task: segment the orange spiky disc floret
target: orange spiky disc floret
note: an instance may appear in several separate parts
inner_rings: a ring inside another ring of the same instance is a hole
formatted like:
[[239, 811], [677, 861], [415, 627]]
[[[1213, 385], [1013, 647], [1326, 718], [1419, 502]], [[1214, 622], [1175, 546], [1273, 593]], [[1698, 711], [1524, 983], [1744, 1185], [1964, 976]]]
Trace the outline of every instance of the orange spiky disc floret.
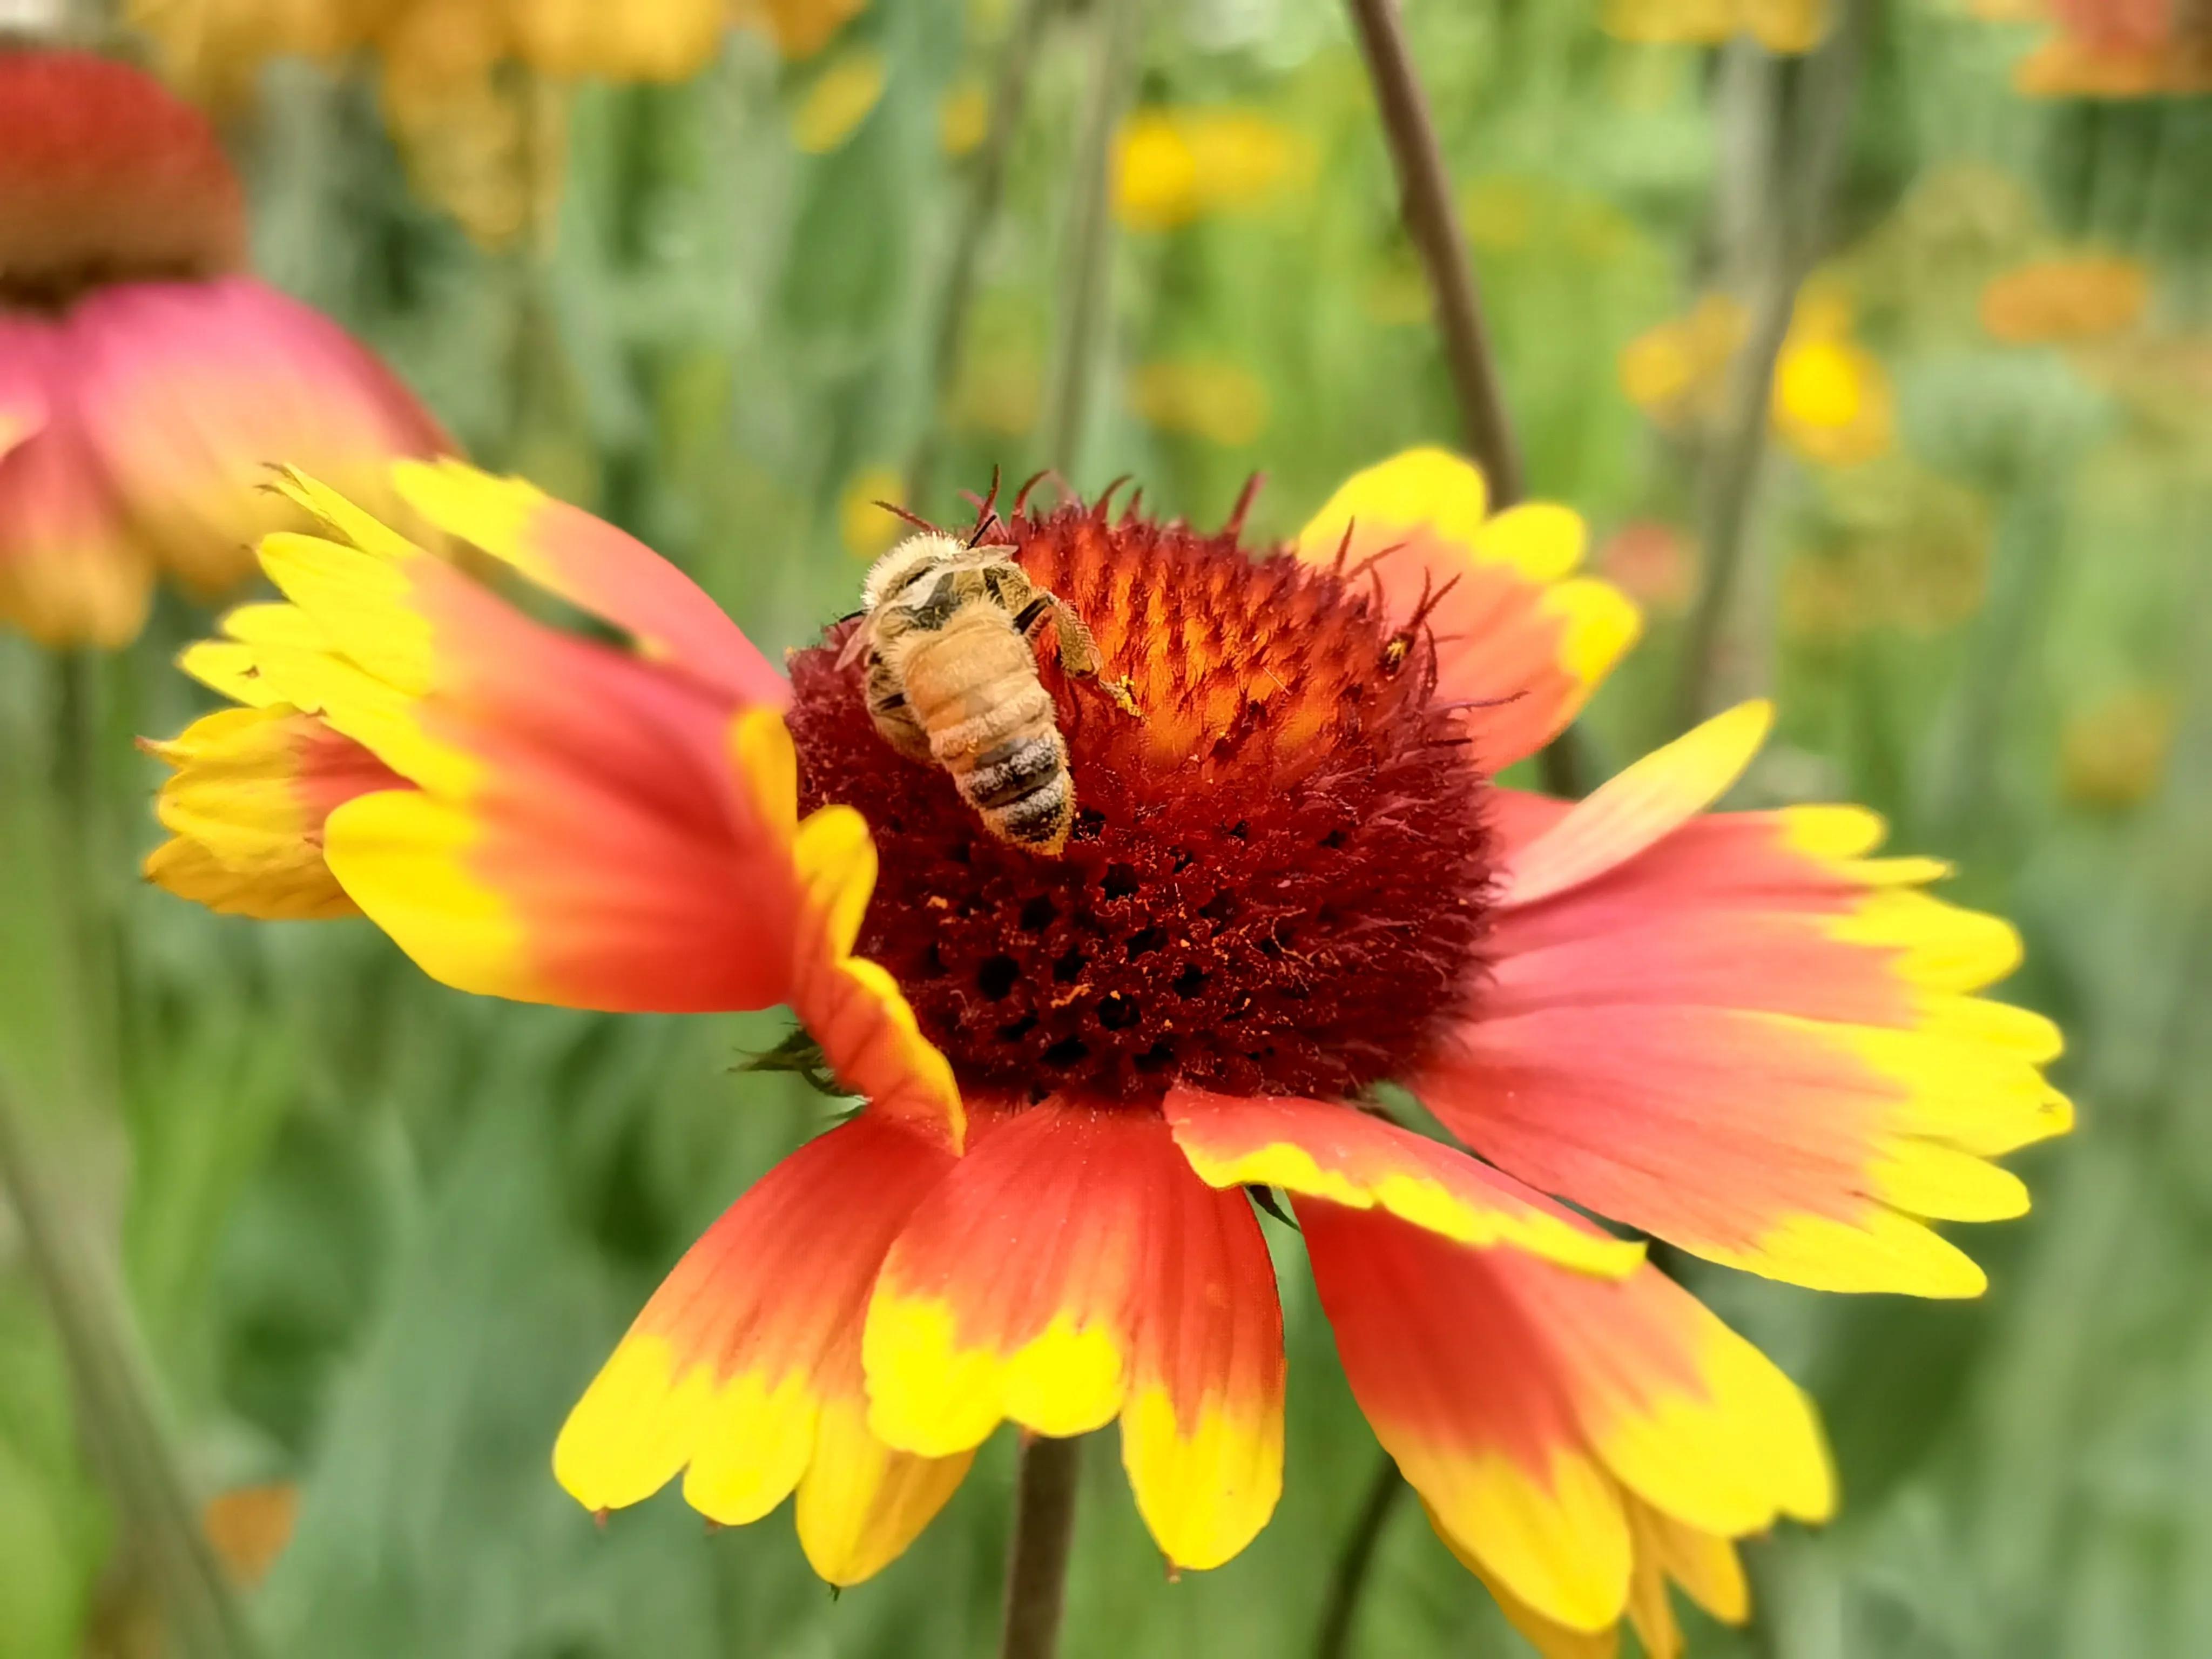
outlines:
[[966, 1088], [1141, 1099], [1181, 1083], [1231, 1093], [1345, 1097], [1402, 1070], [1441, 1021], [1463, 1008], [1484, 929], [1490, 864], [1480, 777], [1457, 722], [1436, 700], [1433, 651], [1425, 630], [1393, 628], [1364, 574], [1246, 550], [1235, 536], [1066, 506], [994, 529], [1032, 580], [1065, 599], [1095, 632], [1108, 678], [1127, 678], [1141, 719], [1046, 662], [1080, 805], [1064, 856], [1045, 859], [994, 839], [941, 770], [896, 755], [871, 725], [856, 666], [836, 667], [841, 633], [792, 660], [793, 732], [805, 807], [843, 801], [865, 813], [880, 850], [881, 874], [859, 948], [891, 970]]
[[144, 73], [121, 63], [82, 52], [0, 52], [0, 304], [26, 309], [61, 309], [91, 287], [118, 281], [204, 277], [235, 269], [243, 263], [246, 237], [243, 203], [237, 180], [208, 121]]

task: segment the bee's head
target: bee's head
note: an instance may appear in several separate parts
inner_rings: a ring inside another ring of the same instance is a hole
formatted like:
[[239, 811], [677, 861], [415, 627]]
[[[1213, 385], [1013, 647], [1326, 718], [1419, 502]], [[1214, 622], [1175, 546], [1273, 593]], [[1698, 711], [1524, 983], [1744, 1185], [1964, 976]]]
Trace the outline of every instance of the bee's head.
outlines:
[[907, 537], [874, 562], [863, 583], [863, 605], [870, 611], [896, 599], [901, 592], [924, 576], [959, 559], [965, 550], [962, 544], [951, 537], [935, 532], [923, 532]]

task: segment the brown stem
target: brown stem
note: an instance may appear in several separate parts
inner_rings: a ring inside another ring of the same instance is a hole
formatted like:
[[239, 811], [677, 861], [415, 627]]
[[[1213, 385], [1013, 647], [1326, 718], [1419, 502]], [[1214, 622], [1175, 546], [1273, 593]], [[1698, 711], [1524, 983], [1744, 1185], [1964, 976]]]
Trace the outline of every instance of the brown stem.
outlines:
[[922, 512], [941, 447], [944, 404], [951, 395], [962, 362], [981, 244], [998, 217], [1009, 156], [1025, 111], [1030, 76], [1047, 17], [1056, 0], [1021, 0], [1000, 52], [984, 141], [975, 158], [972, 182], [957, 232], [933, 336], [930, 385], [933, 402], [929, 418], [908, 465], [905, 505]]
[[1486, 473], [1494, 502], [1502, 507], [1521, 500], [1525, 488], [1521, 458], [1507, 414], [1480, 307], [1479, 290], [1458, 221], [1441, 151], [1402, 30], [1396, 0], [1350, 0], [1401, 185], [1404, 222], [1426, 270], [1470, 452]]
[[[1780, 106], [1766, 112], [1774, 153], [1746, 158], [1762, 170], [1765, 244], [1752, 258], [1751, 331], [1734, 364], [1726, 408], [1706, 480], [1703, 574], [1686, 629], [1677, 704], [1678, 724], [1685, 730], [1712, 711], [1725, 675], [1724, 638], [1741, 577], [1765, 453], [1775, 371], [1792, 318], [1799, 288], [1819, 254], [1823, 219], [1843, 166], [1874, 0], [1846, 0], [1827, 43], [1805, 64], [1803, 98], [1794, 122]], [[1769, 58], [1761, 80], [1766, 95], [1780, 99], [1783, 65]], [[1764, 51], [1744, 40], [1735, 48], [1747, 52]]]
[[1009, 1553], [1001, 1659], [1050, 1659], [1057, 1646], [1080, 1474], [1081, 1440], [1029, 1435], [1021, 1450], [1014, 1529]]
[[1391, 1514], [1407, 1488], [1395, 1461], [1384, 1455], [1334, 1571], [1314, 1650], [1315, 1659], [1343, 1659], [1347, 1655], [1357, 1609], [1371, 1570], [1378, 1541]]
[[1142, 0], [1097, 0], [1103, 37], [1097, 48], [1076, 159], [1060, 317], [1061, 326], [1055, 393], [1046, 436], [1046, 459], [1066, 478], [1077, 478], [1097, 358], [1101, 316], [1105, 310], [1111, 256], [1110, 193], [1113, 139], [1136, 64], [1143, 9]]

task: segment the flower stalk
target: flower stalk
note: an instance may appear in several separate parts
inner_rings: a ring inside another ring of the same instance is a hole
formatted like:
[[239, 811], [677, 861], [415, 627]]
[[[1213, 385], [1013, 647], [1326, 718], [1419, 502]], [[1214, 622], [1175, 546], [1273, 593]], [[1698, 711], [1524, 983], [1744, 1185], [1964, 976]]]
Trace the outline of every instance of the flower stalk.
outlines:
[[1082, 1440], [1025, 1435], [1020, 1455], [1014, 1528], [1009, 1555], [1000, 1659], [1048, 1659], [1056, 1650], [1080, 1477]]
[[1450, 192], [1450, 185], [1423, 90], [1414, 71], [1395, 0], [1351, 0], [1351, 5], [1401, 187], [1404, 221], [1427, 274], [1470, 453], [1483, 468], [1497, 507], [1509, 507], [1522, 498], [1525, 485], [1521, 455], [1508, 416], [1480, 306], [1479, 289]]
[[1841, 173], [1861, 78], [1872, 0], [1844, 0], [1827, 42], [1805, 63], [1795, 99], [1782, 61], [1753, 41], [1739, 41], [1735, 49], [1748, 55], [1741, 80], [1750, 143], [1765, 139], [1771, 151], [1743, 155], [1740, 161], [1761, 185], [1756, 210], [1737, 203], [1734, 216], [1759, 243], [1748, 255], [1750, 331], [1733, 365], [1725, 410], [1704, 484], [1704, 570], [1686, 627], [1675, 725], [1685, 731], [1747, 689], [1730, 684], [1729, 623], [1737, 603], [1765, 460], [1776, 370], [1802, 285], [1818, 256], [1827, 209]]
[[98, 1267], [50, 1190], [12, 1085], [0, 1077], [0, 1191], [15, 1214], [27, 1261], [60, 1338], [90, 1458], [158, 1594], [170, 1634], [186, 1659], [245, 1659], [255, 1651], [247, 1627], [194, 1516], [185, 1480], [162, 1429], [118, 1295]]
[[1141, 0], [1100, 0], [1097, 40], [1075, 160], [1073, 195], [1060, 308], [1060, 325], [1054, 398], [1044, 436], [1047, 462], [1069, 477], [1077, 471], [1091, 404], [1109, 284], [1111, 244], [1110, 204], [1113, 140], [1136, 70], [1143, 13]]
[[983, 143], [976, 155], [970, 186], [956, 234], [933, 337], [931, 388], [933, 402], [921, 439], [909, 462], [906, 483], [906, 502], [920, 511], [933, 481], [941, 446], [944, 403], [951, 394], [963, 355], [981, 245], [999, 216], [1010, 153], [1025, 114], [1030, 75], [1048, 16], [1057, 0], [1020, 0], [1001, 49]]

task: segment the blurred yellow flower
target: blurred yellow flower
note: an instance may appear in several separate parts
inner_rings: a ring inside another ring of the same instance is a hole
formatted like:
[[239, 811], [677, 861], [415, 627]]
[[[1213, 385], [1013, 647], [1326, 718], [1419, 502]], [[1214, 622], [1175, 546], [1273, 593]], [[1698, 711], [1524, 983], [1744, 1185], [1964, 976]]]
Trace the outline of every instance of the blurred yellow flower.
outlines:
[[2124, 331], [2140, 319], [2148, 301], [2149, 274], [2141, 263], [2118, 256], [2081, 254], [2033, 260], [1994, 278], [1982, 292], [1978, 311], [1984, 331], [2001, 343], [2018, 344], [2087, 341]]
[[939, 144], [945, 154], [955, 157], [965, 156], [979, 148], [988, 133], [989, 100], [984, 89], [977, 82], [963, 82], [947, 92], [939, 106]]
[[1792, 638], [1816, 641], [1841, 638], [1875, 625], [1925, 636], [1957, 625], [1978, 612], [1986, 595], [1991, 526], [1991, 508], [1986, 496], [1893, 453], [1850, 473], [1822, 474], [1819, 493], [1807, 506], [1806, 544], [1785, 569], [1782, 597], [1784, 627]]
[[1463, 228], [1470, 241], [1479, 248], [1504, 251], [1526, 246], [1532, 239], [1541, 186], [1525, 177], [1495, 173], [1473, 181], [1461, 193], [1459, 203]]
[[1252, 444], [1265, 428], [1269, 411], [1267, 388], [1255, 374], [1237, 364], [1218, 357], [1155, 361], [1135, 368], [1129, 376], [1127, 392], [1130, 404], [1146, 422], [1161, 430], [1190, 435], [1225, 447]]
[[[1887, 451], [1894, 439], [1893, 395], [1881, 362], [1852, 338], [1850, 305], [1832, 293], [1810, 289], [1802, 295], [1775, 368], [1771, 407], [1773, 429], [1792, 449], [1808, 460], [1831, 465], [1855, 465]], [[1617, 367], [1626, 395], [1665, 430], [1703, 426], [1718, 415], [1730, 364], [1748, 329], [1742, 305], [1727, 295], [1709, 293], [1686, 316], [1648, 329], [1622, 349]]]
[[1887, 374], [1878, 360], [1850, 337], [1850, 312], [1840, 300], [1802, 295], [1793, 323], [1777, 363], [1772, 395], [1772, 420], [1778, 434], [1802, 457], [1825, 465], [1857, 465], [1886, 453], [1894, 443], [1894, 401]]
[[1315, 166], [1314, 149], [1307, 137], [1257, 111], [1240, 108], [1191, 109], [1152, 108], [1131, 114], [1117, 136], [1115, 165], [1115, 209], [1119, 222], [1132, 229], [1167, 230], [1212, 213], [1253, 206], [1278, 198], [1310, 178]]
[[1659, 425], [1670, 430], [1707, 419], [1716, 412], [1729, 363], [1747, 327], [1742, 306], [1731, 297], [1716, 292], [1705, 295], [1687, 315], [1655, 325], [1630, 342], [1620, 354], [1618, 368], [1622, 386], [1629, 398]]
[[841, 495], [838, 511], [841, 538], [846, 550], [859, 560], [873, 560], [896, 543], [908, 526], [882, 503], [904, 506], [904, 482], [897, 470], [881, 465], [864, 469], [850, 478]]
[[863, 124], [879, 101], [887, 81], [887, 64], [880, 53], [870, 49], [855, 49], [826, 68], [813, 82], [793, 113], [790, 125], [793, 143], [803, 153], [822, 155], [842, 147]]
[[[868, 0], [733, 0], [732, 10], [738, 23], [769, 33], [781, 56], [788, 60], [805, 59], [820, 52], [848, 21], [865, 9]], [[601, 3], [616, 4], [618, 0], [601, 0]]]
[[2062, 728], [2059, 760], [2059, 785], [2065, 799], [2094, 807], [2124, 810], [2150, 797], [2163, 776], [2173, 736], [2174, 710], [2172, 700], [2166, 693], [2135, 686], [2115, 693], [2069, 716]]
[[1826, 33], [1829, 11], [1827, 0], [1607, 0], [1601, 21], [1604, 30], [1621, 40], [1659, 43], [1717, 43], [1740, 33], [1749, 33], [1772, 52], [1801, 53], [1817, 45]]
[[262, 64], [278, 55], [302, 55], [329, 63], [356, 51], [375, 54], [384, 113], [417, 187], [487, 245], [511, 241], [543, 217], [557, 192], [563, 163], [564, 112], [559, 94], [530, 84], [537, 77], [600, 76], [620, 81], [676, 81], [696, 74], [714, 57], [728, 20], [726, 0], [127, 0], [126, 18], [151, 38], [163, 73], [204, 102], [235, 101], [249, 92]]

